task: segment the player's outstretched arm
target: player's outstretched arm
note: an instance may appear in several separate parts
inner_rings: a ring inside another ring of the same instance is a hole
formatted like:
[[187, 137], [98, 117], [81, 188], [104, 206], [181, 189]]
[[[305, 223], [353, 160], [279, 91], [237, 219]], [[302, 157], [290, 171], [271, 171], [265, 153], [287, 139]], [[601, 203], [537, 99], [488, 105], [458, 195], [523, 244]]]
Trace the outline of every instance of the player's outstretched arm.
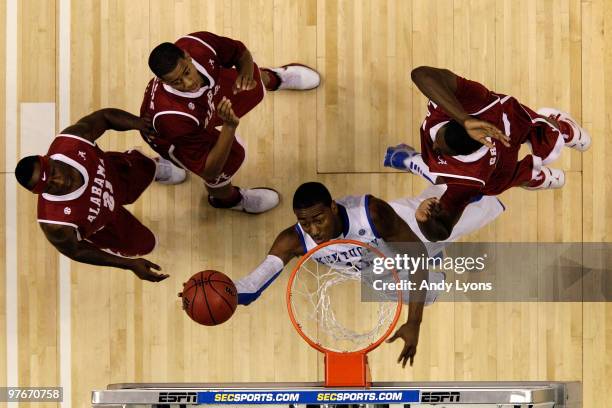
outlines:
[[295, 257], [303, 255], [303, 248], [293, 225], [280, 233], [274, 242], [266, 258], [260, 265], [247, 275], [235, 282], [238, 293], [238, 303], [242, 305], [248, 305], [257, 299], [263, 292], [280, 274], [288, 262]]
[[138, 130], [150, 136], [155, 133], [152, 127], [150, 120], [144, 119], [122, 110], [113, 108], [106, 108], [94, 112], [82, 118], [74, 124], [63, 130], [62, 133], [78, 136], [88, 140], [94, 142], [107, 130], [127, 131], [128, 130]]
[[[369, 203], [369, 208], [372, 221], [379, 235], [398, 253], [405, 253], [408, 245], [413, 253], [407, 254], [417, 257], [427, 253], [425, 246], [418, 239], [410, 228], [388, 203], [372, 196]], [[387, 342], [391, 343], [401, 337], [404, 341], [404, 346], [397, 361], [405, 368], [407, 361], [412, 367], [417, 348], [421, 321], [422, 321], [426, 290], [410, 291], [408, 319]], [[409, 279], [419, 287], [422, 281], [427, 281], [427, 269], [418, 269]]]
[[423, 94], [429, 99], [439, 106], [453, 119], [457, 122], [463, 125], [466, 120], [470, 118], [456, 97], [457, 83], [457, 75], [449, 70], [425, 66], [421, 66], [412, 70], [411, 75], [411, 79]]
[[85, 241], [78, 241], [75, 228], [67, 226], [52, 224], [44, 224], [40, 223], [41, 227], [47, 238], [61, 253], [75, 261], [92, 265], [105, 266], [131, 270], [141, 279], [149, 281], [156, 282], [166, 279], [169, 275], [156, 273], [154, 270], [162, 270], [159, 266], [143, 258], [133, 259], [119, 257], [100, 250], [91, 244]]
[[463, 126], [470, 137], [490, 148], [494, 146], [488, 137], [501, 141], [505, 146], [509, 146], [509, 137], [506, 135], [494, 125], [488, 122], [469, 116], [462, 106], [457, 97], [457, 75], [449, 70], [425, 66], [421, 66], [412, 70], [411, 75], [412, 80], [423, 94], [439, 106], [454, 120]]

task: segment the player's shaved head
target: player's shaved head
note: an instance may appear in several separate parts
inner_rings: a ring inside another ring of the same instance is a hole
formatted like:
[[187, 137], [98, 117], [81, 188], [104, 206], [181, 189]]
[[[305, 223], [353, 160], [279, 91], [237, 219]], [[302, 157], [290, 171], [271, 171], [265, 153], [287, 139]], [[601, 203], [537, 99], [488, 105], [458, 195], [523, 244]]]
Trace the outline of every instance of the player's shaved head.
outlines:
[[322, 183], [314, 182], [308, 182], [299, 186], [294, 195], [293, 200], [293, 209], [299, 223], [306, 233], [318, 244], [327, 241], [336, 237], [342, 232], [343, 226], [337, 205], [332, 199], [331, 195], [328, 190]]
[[316, 182], [307, 182], [300, 185], [294, 194], [293, 201], [293, 210], [310, 208], [318, 204], [321, 204], [327, 207], [330, 207], [332, 203], [332, 198], [330, 193], [326, 187], [322, 183]]
[[39, 175], [39, 161], [38, 156], [28, 156], [21, 159], [17, 164], [15, 171], [15, 176], [19, 184], [25, 188], [31, 190], [38, 180]]
[[184, 51], [173, 43], [165, 42], [155, 47], [150, 54], [148, 64], [153, 73], [160, 78], [172, 71], [177, 65], [180, 59], [185, 57]]
[[446, 145], [446, 149], [442, 149], [444, 154], [455, 155], [467, 155], [473, 153], [483, 146], [481, 143], [471, 138], [463, 126], [452, 119], [449, 123], [444, 126], [443, 139], [439, 141]]

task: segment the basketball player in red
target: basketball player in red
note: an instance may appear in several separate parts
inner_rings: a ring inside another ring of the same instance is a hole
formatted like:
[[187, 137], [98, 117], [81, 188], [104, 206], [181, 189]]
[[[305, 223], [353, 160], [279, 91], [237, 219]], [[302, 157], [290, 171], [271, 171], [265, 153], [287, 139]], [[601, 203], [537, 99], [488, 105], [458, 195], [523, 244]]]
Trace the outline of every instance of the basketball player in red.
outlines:
[[235, 133], [239, 121], [225, 122], [216, 114], [217, 107], [222, 98], [228, 98], [237, 120], [252, 109], [264, 98], [265, 90], [272, 91], [283, 89], [304, 90], [316, 88], [320, 82], [320, 76], [314, 69], [298, 64], [291, 64], [278, 68], [259, 68], [253, 61], [251, 54], [242, 42], [207, 32], [197, 32], [179, 38], [175, 43], [163, 43], [154, 48], [150, 55], [148, 63], [156, 77], [148, 83], [141, 109], [141, 117], [150, 116], [157, 134], [155, 139], [142, 135], [155, 151], [178, 166], [189, 170], [202, 178], [208, 191], [210, 204], [217, 208], [227, 208], [253, 213], [262, 213], [275, 207], [279, 202], [278, 192], [268, 188], [242, 189], [232, 185], [231, 180], [245, 159], [245, 148]]
[[161, 269], [158, 265], [139, 257], [150, 253], [157, 243], [154, 234], [122, 206], [135, 202], [153, 180], [165, 184], [178, 184], [185, 179], [185, 172], [176, 168], [163, 158], [151, 159], [134, 149], [124, 153], [102, 151], [95, 142], [106, 130], [124, 131], [135, 129], [147, 134], [152, 134], [152, 127], [145, 120], [118, 109], [102, 109], [83, 118], [57, 135], [45, 156], [26, 156], [18, 162], [15, 171], [16, 180], [28, 190], [38, 195], [38, 221], [46, 237], [60, 252], [73, 260], [87, 264], [113, 267], [132, 270], [140, 279], [156, 282], [166, 279], [169, 275], [154, 272]]
[[[562, 188], [565, 180], [564, 171], [545, 166], [558, 158], [564, 145], [585, 152], [591, 145], [590, 135], [568, 114], [553, 108], [543, 108], [535, 112], [512, 97], [490, 91], [481, 84], [458, 76], [448, 70], [429, 67], [420, 67], [412, 70], [412, 80], [429, 100], [427, 115], [420, 128], [422, 157], [430, 172], [437, 176], [436, 183], [448, 185], [447, 189], [440, 199], [429, 199], [427, 213], [418, 219], [421, 230], [430, 241], [440, 241], [448, 238], [466, 206], [481, 195], [497, 195], [512, 187], [518, 186], [530, 189]], [[386, 165], [405, 170], [401, 158], [410, 152], [404, 152], [399, 145], [387, 152]], [[533, 153], [519, 160], [518, 154], [522, 144], [527, 144]]]

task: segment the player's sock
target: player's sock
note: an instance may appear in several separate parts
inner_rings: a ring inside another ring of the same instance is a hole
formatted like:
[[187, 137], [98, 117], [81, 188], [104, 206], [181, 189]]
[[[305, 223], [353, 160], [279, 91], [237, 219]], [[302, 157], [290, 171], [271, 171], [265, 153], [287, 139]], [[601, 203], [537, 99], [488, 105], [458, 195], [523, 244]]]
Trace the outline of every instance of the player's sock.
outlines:
[[278, 74], [270, 69], [266, 68], [261, 68], [262, 71], [264, 71], [269, 74], [268, 79], [269, 77], [269, 81], [266, 87], [266, 90], [271, 91], [276, 91], [279, 87], [281, 83], [281, 80]]
[[223, 199], [214, 197], [209, 194], [208, 199], [210, 205], [215, 208], [221, 208], [226, 209], [234, 207], [238, 205], [242, 200], [242, 195], [239, 188], [234, 186], [232, 192], [229, 197]]
[[546, 167], [542, 167], [540, 173], [529, 182], [524, 188], [529, 190], [548, 189], [555, 189], [562, 188], [565, 182], [565, 175], [563, 170]]

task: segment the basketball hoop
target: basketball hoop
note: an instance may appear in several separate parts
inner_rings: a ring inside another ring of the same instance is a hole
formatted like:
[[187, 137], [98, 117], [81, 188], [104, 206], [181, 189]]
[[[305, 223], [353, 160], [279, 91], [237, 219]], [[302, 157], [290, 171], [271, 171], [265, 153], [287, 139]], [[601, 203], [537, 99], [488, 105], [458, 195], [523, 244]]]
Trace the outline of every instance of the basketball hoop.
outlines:
[[[363, 387], [371, 385], [371, 380], [367, 358], [367, 353], [375, 349], [391, 334], [399, 319], [402, 307], [402, 295], [400, 291], [377, 293], [377, 298], [372, 301], [362, 301], [362, 281], [370, 271], [375, 258], [386, 258], [383, 252], [365, 243], [353, 240], [343, 239], [325, 242], [310, 250], [301, 258], [292, 272], [289, 279], [286, 299], [290, 318], [296, 330], [309, 345], [325, 355], [325, 386], [330, 387], [336, 386]], [[399, 282], [397, 271], [391, 269], [391, 277], [395, 282]], [[342, 303], [342, 308], [334, 308], [334, 304]], [[353, 322], [353, 328], [348, 328], [346, 322]]]

